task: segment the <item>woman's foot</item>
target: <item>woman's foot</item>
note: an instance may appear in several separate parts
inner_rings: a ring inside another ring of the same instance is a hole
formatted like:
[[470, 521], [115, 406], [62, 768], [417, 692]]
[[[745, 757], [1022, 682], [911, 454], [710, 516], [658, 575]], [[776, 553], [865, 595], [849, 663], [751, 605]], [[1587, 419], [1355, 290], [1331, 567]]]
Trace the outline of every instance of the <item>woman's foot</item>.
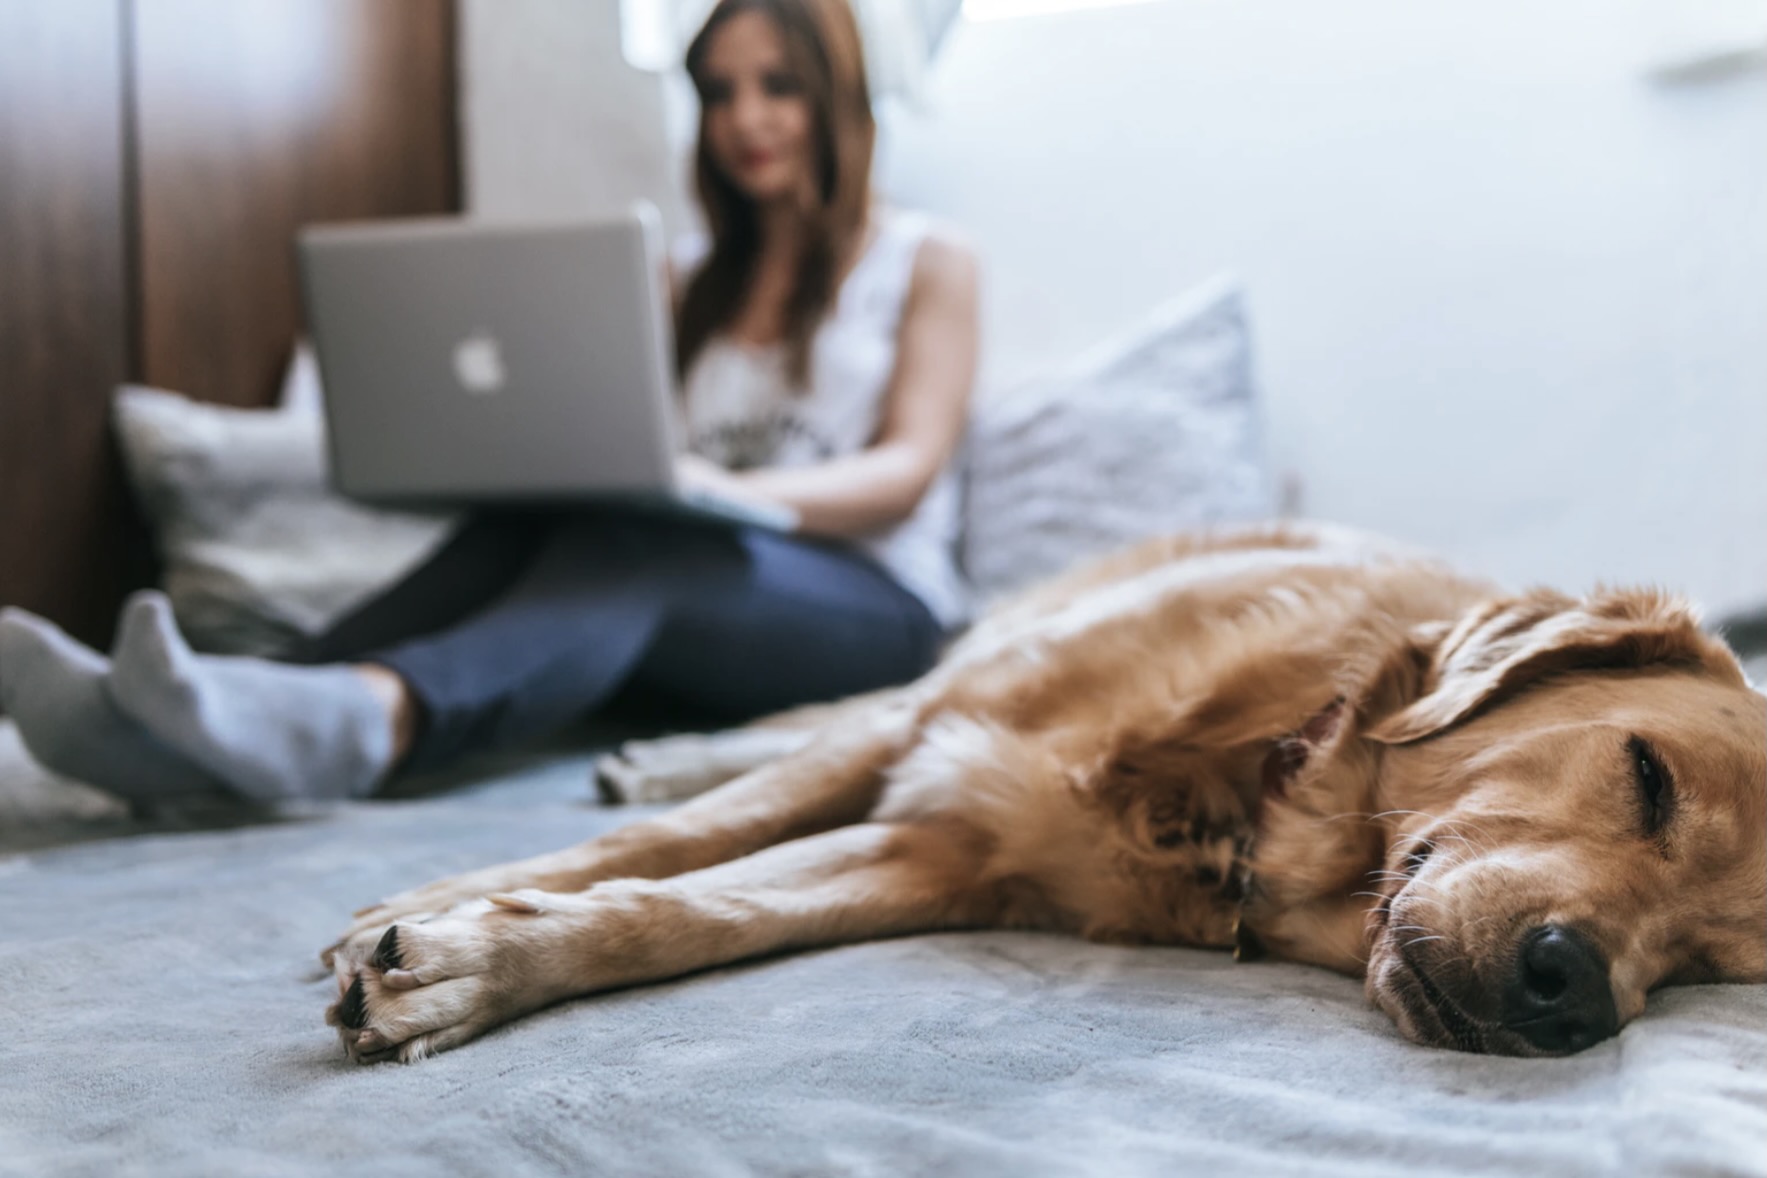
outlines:
[[262, 801], [361, 797], [372, 793], [395, 759], [395, 716], [382, 692], [361, 670], [347, 666], [303, 667], [246, 657], [194, 654], [179, 635], [168, 601], [161, 593], [135, 594], [124, 610], [109, 688], [118, 705], [156, 737], [245, 794]]
[[59, 775], [81, 781], [135, 802], [158, 802], [176, 798], [224, 793], [224, 786], [200, 766], [156, 739], [112, 700], [105, 682], [112, 665], [104, 656], [74, 640], [49, 621], [18, 609], [0, 610], [0, 703], [17, 724], [22, 742], [38, 762]]

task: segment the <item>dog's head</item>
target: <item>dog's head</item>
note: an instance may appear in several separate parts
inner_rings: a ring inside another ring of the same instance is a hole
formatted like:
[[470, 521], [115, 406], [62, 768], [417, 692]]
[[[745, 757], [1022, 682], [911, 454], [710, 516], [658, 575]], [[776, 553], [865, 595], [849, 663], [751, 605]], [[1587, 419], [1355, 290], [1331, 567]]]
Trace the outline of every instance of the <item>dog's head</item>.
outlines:
[[1607, 592], [1579, 601], [1546, 592], [1493, 603], [1416, 637], [1418, 681], [1412, 699], [1369, 731], [1385, 749], [1382, 794], [1399, 812], [1378, 883], [1367, 978], [1370, 995], [1410, 1037], [1424, 1043], [1505, 1054], [1565, 1054], [1606, 1038], [1643, 1010], [1648, 991], [1673, 982], [1767, 982], [1767, 699], [1749, 687], [1730, 651], [1704, 634], [1683, 602], [1652, 592]]

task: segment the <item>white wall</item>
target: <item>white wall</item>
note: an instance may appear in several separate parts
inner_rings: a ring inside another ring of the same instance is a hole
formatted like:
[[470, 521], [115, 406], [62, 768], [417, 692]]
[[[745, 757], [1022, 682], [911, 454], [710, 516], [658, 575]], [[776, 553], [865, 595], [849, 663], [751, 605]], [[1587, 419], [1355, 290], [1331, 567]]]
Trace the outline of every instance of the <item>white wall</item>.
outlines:
[[[928, 114], [890, 113], [880, 174], [893, 196], [942, 212], [967, 228], [987, 261], [990, 374], [1001, 383], [1112, 331], [1158, 300], [1224, 268], [1239, 272], [1250, 288], [1275, 458], [1304, 478], [1307, 511], [1423, 542], [1478, 570], [1513, 581], [1584, 587], [1598, 579], [1658, 581], [1692, 591], [1718, 612], [1767, 600], [1767, 89], [1759, 71], [1674, 88], [1649, 82], [1643, 70], [1685, 27], [1686, 0], [1157, 0], [1153, 3], [957, 27], [936, 66]], [[679, 166], [648, 136], [665, 118], [658, 80], [599, 65], [591, 83], [563, 65], [584, 58], [588, 6], [572, 0], [464, 0], [468, 185], [476, 208], [509, 211], [582, 205], [626, 184], [679, 201]], [[617, 54], [617, 29], [597, 52]]]

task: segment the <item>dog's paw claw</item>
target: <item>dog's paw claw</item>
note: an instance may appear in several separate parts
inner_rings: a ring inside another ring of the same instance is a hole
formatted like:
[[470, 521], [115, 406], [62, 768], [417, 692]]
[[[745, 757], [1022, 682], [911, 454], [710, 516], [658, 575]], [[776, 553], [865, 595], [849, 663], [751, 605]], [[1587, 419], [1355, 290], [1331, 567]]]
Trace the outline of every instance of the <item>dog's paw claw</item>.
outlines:
[[366, 1021], [366, 997], [362, 978], [358, 976], [353, 981], [336, 1010], [339, 1025], [360, 1031]]
[[399, 942], [399, 926], [395, 924], [387, 929], [380, 939], [370, 959], [370, 964], [376, 968], [384, 971], [402, 969], [404, 964], [401, 957]]

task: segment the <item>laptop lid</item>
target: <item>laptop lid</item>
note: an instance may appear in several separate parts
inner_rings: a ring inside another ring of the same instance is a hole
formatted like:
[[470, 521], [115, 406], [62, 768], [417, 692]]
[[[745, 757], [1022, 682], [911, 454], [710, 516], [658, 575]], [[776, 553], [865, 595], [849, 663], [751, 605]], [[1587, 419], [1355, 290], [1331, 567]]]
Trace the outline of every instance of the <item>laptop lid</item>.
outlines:
[[676, 452], [670, 326], [662, 284], [661, 222], [653, 208], [640, 204], [622, 215], [560, 224], [490, 224], [455, 218], [309, 227], [297, 239], [306, 303], [325, 390], [334, 484], [345, 494], [364, 500], [435, 503], [562, 499], [670, 489]]

